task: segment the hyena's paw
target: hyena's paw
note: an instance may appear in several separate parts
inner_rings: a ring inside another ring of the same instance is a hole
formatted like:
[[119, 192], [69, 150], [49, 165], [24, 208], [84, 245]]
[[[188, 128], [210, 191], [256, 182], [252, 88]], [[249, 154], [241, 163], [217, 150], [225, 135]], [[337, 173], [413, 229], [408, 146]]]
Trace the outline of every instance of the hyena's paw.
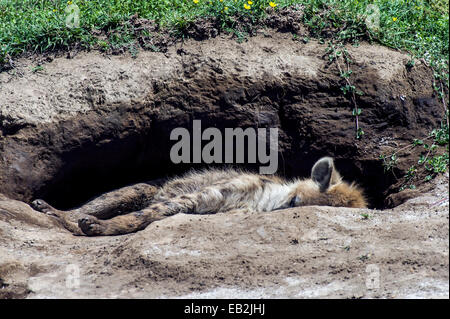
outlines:
[[56, 212], [57, 210], [41, 199], [36, 199], [38, 200], [34, 200], [30, 205], [32, 208], [40, 212], [50, 215], [57, 216]]
[[106, 226], [104, 225], [104, 221], [100, 220], [93, 216], [86, 216], [84, 217], [79, 219], [78, 221], [78, 225], [85, 235], [92, 236], [104, 235], [106, 230]]

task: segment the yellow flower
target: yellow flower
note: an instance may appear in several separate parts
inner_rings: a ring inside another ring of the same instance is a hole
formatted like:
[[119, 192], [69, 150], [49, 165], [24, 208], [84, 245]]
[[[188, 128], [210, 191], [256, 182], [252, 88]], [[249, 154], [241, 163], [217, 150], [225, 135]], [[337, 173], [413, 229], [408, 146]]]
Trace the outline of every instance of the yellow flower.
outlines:
[[68, 1], [67, 4], [70, 5], [72, 4], [72, 1]]
[[391, 19], [395, 22], [397, 19], [398, 18], [394, 17]]
[[277, 6], [277, 4], [271, 1], [270, 3], [269, 1], [269, 5], [273, 8]]
[[228, 9], [228, 7], [225, 6], [224, 9], [226, 12]]
[[223, 2], [223, 0], [218, 0], [221, 2]]
[[194, 0], [192, 1], [196, 4], [198, 4], [199, 0]]
[[247, 4], [244, 4], [244, 8], [248, 10], [252, 9], [251, 8], [251, 6]]
[[53, 12], [56, 12], [58, 10], [54, 9], [53, 8]]
[[251, 5], [254, 3], [252, 1], [248, 1], [248, 4]]

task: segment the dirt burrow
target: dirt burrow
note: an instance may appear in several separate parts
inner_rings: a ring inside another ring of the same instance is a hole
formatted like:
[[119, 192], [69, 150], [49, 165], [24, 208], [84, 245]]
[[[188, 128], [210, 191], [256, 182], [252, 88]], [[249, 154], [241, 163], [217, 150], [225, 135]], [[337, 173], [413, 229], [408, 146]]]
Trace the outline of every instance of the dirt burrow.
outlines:
[[[279, 129], [279, 165], [277, 173], [288, 177], [307, 176], [314, 161], [323, 155], [335, 156], [337, 166], [346, 180], [355, 180], [364, 187], [372, 207], [382, 208], [387, 206], [386, 197], [398, 190], [394, 185], [417, 160], [419, 150], [399, 154], [398, 164], [389, 175], [384, 172], [380, 154], [389, 154], [410, 143], [415, 138], [424, 138], [439, 124], [443, 109], [432, 90], [432, 71], [419, 61], [412, 69], [407, 69], [408, 55], [384, 47], [365, 44], [347, 47], [354, 61], [352, 79], [358, 89], [365, 93], [356, 100], [362, 111], [359, 121], [365, 134], [362, 140], [355, 139], [355, 123], [350, 100], [342, 95], [343, 83], [336, 65], [329, 64], [325, 54], [327, 45], [312, 41], [306, 43], [293, 40], [291, 33], [280, 33], [266, 29], [241, 44], [224, 35], [204, 41], [189, 40], [169, 46], [166, 53], [142, 51], [135, 60], [129, 56], [105, 56], [96, 52], [81, 52], [72, 59], [57, 58], [44, 66], [44, 71], [33, 73], [27, 60], [20, 61], [16, 70], [0, 73], [0, 172], [1, 192], [12, 198], [27, 202], [40, 196], [60, 208], [73, 207], [103, 192], [131, 183], [170, 176], [201, 165], [173, 165], [169, 159], [170, 149], [175, 142], [169, 140], [170, 132], [177, 127], [191, 128], [193, 119], [202, 120], [202, 128], [275, 127]], [[407, 198], [394, 196], [389, 202], [392, 207]]]
[[0, 297], [5, 298], [282, 298], [448, 298], [449, 261], [448, 179], [448, 175], [433, 181], [434, 190], [390, 210], [351, 209], [326, 207], [305, 207], [260, 214], [240, 211], [213, 215], [179, 215], [151, 224], [144, 230], [134, 234], [109, 237], [85, 237], [73, 236], [49, 216], [35, 212], [27, 204], [0, 196]]
[[[379, 155], [395, 151], [417, 138], [423, 138], [440, 123], [442, 108], [432, 92], [432, 71], [419, 61], [412, 69], [405, 68], [410, 56], [383, 47], [363, 44], [348, 49], [354, 61], [352, 78], [357, 88], [365, 93], [356, 100], [363, 111], [359, 121], [366, 134], [362, 140], [356, 140], [352, 105], [339, 89], [343, 84], [335, 65], [328, 64], [325, 54], [326, 44], [293, 41], [291, 34], [264, 30], [240, 44], [223, 34], [201, 42], [192, 40], [168, 46], [165, 53], [142, 51], [135, 60], [128, 55], [106, 56], [96, 52], [81, 52], [70, 60], [60, 57], [44, 65], [44, 72], [31, 72], [32, 62], [22, 59], [16, 68], [0, 75], [0, 298], [81, 297], [366, 297], [448, 297], [448, 174], [414, 191], [396, 193], [396, 182], [418, 158], [417, 153], [402, 153], [392, 174], [385, 174]], [[72, 236], [50, 217], [33, 211], [27, 204], [34, 198], [43, 198], [61, 209], [76, 206], [93, 196], [126, 184], [175, 175], [197, 165], [173, 165], [169, 159], [171, 130], [176, 127], [191, 128], [193, 119], [202, 119], [202, 127], [277, 127], [279, 131], [279, 174], [287, 176], [307, 176], [315, 160], [324, 155], [335, 156], [337, 167], [346, 179], [355, 180], [363, 186], [373, 207], [400, 206], [385, 210], [306, 207], [265, 214], [237, 212], [205, 216], [179, 215], [153, 224], [141, 232], [124, 236], [89, 238]], [[379, 288], [367, 283], [379, 271]]]

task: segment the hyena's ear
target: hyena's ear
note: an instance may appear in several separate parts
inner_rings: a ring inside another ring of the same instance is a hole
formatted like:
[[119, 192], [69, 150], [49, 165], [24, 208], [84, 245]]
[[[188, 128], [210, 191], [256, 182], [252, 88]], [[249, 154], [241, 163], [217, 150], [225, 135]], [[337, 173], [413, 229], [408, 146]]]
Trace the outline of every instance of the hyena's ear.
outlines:
[[323, 157], [315, 163], [312, 169], [311, 176], [312, 180], [318, 184], [321, 192], [325, 192], [331, 184], [335, 184], [339, 182], [340, 178], [339, 173], [335, 169], [333, 159], [330, 157]]

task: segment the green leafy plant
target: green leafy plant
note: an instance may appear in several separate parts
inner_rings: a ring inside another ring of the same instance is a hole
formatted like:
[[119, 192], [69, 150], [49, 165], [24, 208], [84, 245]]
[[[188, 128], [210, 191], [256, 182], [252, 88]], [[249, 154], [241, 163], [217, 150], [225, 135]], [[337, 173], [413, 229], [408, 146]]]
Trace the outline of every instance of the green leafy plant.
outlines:
[[380, 155], [380, 159], [383, 160], [383, 165], [386, 173], [392, 170], [397, 164], [397, 154], [404, 151], [409, 151], [410, 148], [421, 147], [423, 150], [419, 157], [416, 165], [411, 166], [405, 175], [400, 190], [408, 189], [414, 189], [417, 187], [411, 182], [422, 179], [426, 182], [430, 181], [439, 174], [446, 172], [449, 167], [449, 130], [447, 125], [447, 121], [443, 120], [439, 129], [433, 129], [429, 136], [428, 136], [423, 139], [414, 139], [411, 144], [398, 150], [394, 153], [390, 155]]
[[[358, 107], [356, 100], [356, 95], [361, 95], [364, 93], [357, 90], [354, 84], [352, 83], [350, 78], [353, 72], [350, 68], [352, 61], [349, 53], [342, 42], [335, 44], [331, 41], [330, 41], [326, 50], [326, 54], [328, 55], [328, 61], [336, 63], [339, 73], [340, 77], [343, 79], [345, 84], [341, 88], [342, 93], [343, 91], [344, 96], [349, 96], [353, 106], [352, 115], [355, 119], [355, 133], [356, 139], [360, 139], [364, 134], [363, 130], [359, 124], [359, 118], [362, 112], [361, 108]], [[344, 64], [344, 66], [341, 65], [341, 60]]]
[[30, 70], [34, 73], [36, 73], [44, 70], [44, 67], [40, 65], [38, 65], [34, 67]]

